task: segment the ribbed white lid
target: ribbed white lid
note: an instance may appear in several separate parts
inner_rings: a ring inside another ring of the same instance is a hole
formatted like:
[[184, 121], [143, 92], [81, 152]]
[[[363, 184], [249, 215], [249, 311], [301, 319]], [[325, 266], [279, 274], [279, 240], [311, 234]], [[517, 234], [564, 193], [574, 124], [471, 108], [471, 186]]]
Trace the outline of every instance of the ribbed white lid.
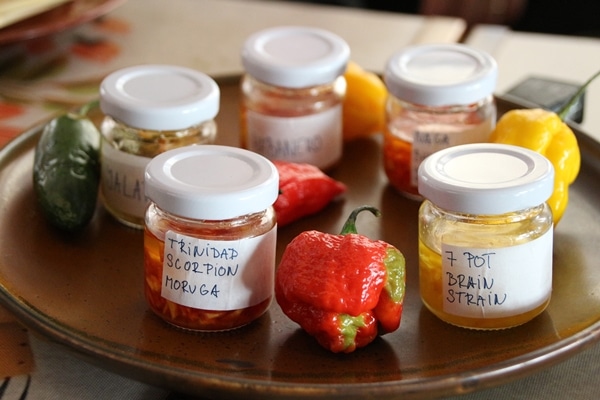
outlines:
[[388, 60], [384, 74], [384, 80], [389, 92], [399, 99], [415, 104], [432, 106], [465, 105], [479, 101], [492, 94], [496, 87], [497, 73], [497, 63], [489, 54], [461, 44], [438, 44], [436, 45], [420, 45], [408, 47], [396, 53]]
[[159, 130], [175, 130], [184, 129], [214, 118], [219, 111], [220, 91], [215, 81], [204, 73], [189, 68], [167, 65], [140, 65], [119, 70], [107, 76], [102, 82], [100, 88], [100, 107], [104, 113], [129, 126], [140, 129]]
[[242, 50], [242, 63], [247, 73], [262, 82], [276, 86], [291, 88], [301, 88], [330, 83], [345, 72], [350, 53], [349, 45], [340, 37], [326, 30], [308, 27], [290, 26], [283, 26], [266, 29], [252, 34], [246, 41]]
[[496, 215], [521, 210], [542, 204], [552, 195], [554, 183], [554, 167], [548, 159], [534, 151], [517, 146], [489, 143], [478, 143], [455, 146], [436, 152], [424, 160], [419, 167], [418, 176], [419, 193], [434, 204], [443, 209], [462, 213]]
[[145, 195], [163, 210], [179, 216], [195, 219], [212, 220], [220, 220], [229, 219], [264, 210], [273, 204], [278, 196], [279, 184], [278, 173], [274, 164], [259, 154], [240, 148], [216, 145], [191, 145], [167, 151], [153, 158], [146, 167], [145, 178]]

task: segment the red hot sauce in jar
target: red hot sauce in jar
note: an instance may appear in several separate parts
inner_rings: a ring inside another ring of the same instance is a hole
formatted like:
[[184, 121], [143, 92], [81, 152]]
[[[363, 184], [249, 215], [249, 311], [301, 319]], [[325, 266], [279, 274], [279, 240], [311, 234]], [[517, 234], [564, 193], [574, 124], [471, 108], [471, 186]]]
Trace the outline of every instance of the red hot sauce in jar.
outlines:
[[440, 44], [411, 46], [394, 54], [387, 63], [384, 78], [389, 94], [386, 107], [387, 120], [383, 146], [384, 169], [391, 185], [406, 197], [421, 200], [417, 186], [417, 172], [420, 164], [428, 156], [440, 150], [461, 144], [487, 142], [495, 125], [496, 107], [493, 98], [497, 74], [497, 64], [490, 55], [461, 44]]
[[269, 28], [255, 33], [247, 39], [242, 50], [242, 61], [245, 71], [241, 81], [241, 109], [240, 113], [241, 145], [270, 159], [310, 164], [327, 171], [339, 162], [343, 154], [342, 107], [346, 89], [345, 72], [350, 53], [349, 45], [340, 37], [328, 31], [311, 27], [283, 26]]
[[158, 156], [149, 163], [145, 173], [146, 191], [150, 204], [146, 213], [144, 238], [145, 296], [151, 310], [165, 321], [178, 327], [198, 331], [219, 331], [237, 328], [252, 322], [266, 312], [272, 300], [276, 250], [276, 218], [272, 205], [278, 196], [278, 174], [273, 164], [265, 158], [247, 150], [225, 146], [205, 145], [185, 147], [169, 151]]

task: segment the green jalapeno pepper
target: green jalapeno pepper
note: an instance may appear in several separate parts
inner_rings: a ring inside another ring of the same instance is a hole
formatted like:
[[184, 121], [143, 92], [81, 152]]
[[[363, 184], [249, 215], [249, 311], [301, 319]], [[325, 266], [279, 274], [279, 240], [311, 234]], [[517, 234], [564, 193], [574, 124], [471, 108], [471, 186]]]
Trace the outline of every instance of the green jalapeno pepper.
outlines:
[[93, 122], [86, 117], [86, 113], [96, 103], [91, 103], [82, 109], [80, 114], [66, 114], [55, 118], [45, 125], [35, 149], [33, 172], [33, 178], [34, 190], [39, 204], [44, 215], [52, 225], [62, 230], [71, 232], [80, 230], [87, 225], [93, 216], [96, 207], [100, 174], [100, 134]]

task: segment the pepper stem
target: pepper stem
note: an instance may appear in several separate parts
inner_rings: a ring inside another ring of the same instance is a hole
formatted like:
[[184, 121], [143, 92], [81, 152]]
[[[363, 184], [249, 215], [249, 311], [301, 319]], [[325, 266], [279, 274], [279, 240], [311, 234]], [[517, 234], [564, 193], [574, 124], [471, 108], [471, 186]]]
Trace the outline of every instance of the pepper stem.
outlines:
[[359, 213], [366, 210], [370, 212], [377, 217], [381, 216], [381, 212], [376, 208], [372, 206], [365, 205], [357, 208], [352, 211], [345, 223], [340, 233], [342, 235], [353, 233], [355, 234], [358, 233], [356, 227], [356, 220]]
[[573, 96], [569, 100], [558, 112], [557, 114], [561, 120], [565, 120], [566, 116], [570, 109], [578, 99], [584, 92], [588, 86], [594, 79], [600, 75], [600, 70], [599, 70], [583, 84]]
[[82, 106], [79, 111], [79, 115], [85, 117], [90, 111], [91, 110], [99, 106], [99, 100], [96, 99], [89, 102]]

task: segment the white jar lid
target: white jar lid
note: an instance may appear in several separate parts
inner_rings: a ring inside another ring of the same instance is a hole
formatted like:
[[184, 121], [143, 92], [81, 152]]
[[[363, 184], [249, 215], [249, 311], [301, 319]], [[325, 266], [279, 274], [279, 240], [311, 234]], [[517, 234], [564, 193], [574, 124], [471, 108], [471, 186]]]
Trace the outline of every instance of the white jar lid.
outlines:
[[104, 113], [125, 124], [138, 129], [161, 130], [175, 130], [184, 129], [212, 119], [216, 116], [219, 110], [220, 94], [219, 88], [215, 81], [205, 74], [195, 70], [183, 67], [164, 65], [140, 65], [119, 70], [108, 75], [102, 82], [100, 88], [100, 107]]
[[397, 98], [415, 104], [431, 106], [465, 105], [474, 103], [483, 99], [495, 91], [497, 76], [497, 63], [490, 55], [461, 44], [439, 44], [437, 45], [420, 45], [408, 47], [392, 56], [387, 63], [384, 75], [384, 80], [389, 92]]
[[518, 146], [489, 143], [478, 143], [455, 146], [436, 152], [424, 160], [419, 167], [418, 176], [419, 193], [438, 207], [450, 211], [473, 214], [496, 215], [521, 210], [542, 204], [552, 195], [554, 183], [554, 167], [548, 159], [537, 152]]
[[314, 86], [332, 82], [339, 76], [344, 74], [350, 54], [349, 46], [342, 38], [328, 31], [320, 29], [307, 27], [286, 26], [266, 29], [253, 34], [246, 41], [242, 50], [242, 63], [247, 73], [259, 81], [272, 85], [289, 88], [300, 88]]
[[153, 158], [146, 167], [145, 176], [145, 193], [148, 198], [164, 211], [186, 218], [208, 220], [225, 220], [265, 210], [273, 204], [278, 197], [279, 183], [278, 173], [274, 164], [259, 154], [240, 148], [216, 145], [191, 145], [167, 151]]

